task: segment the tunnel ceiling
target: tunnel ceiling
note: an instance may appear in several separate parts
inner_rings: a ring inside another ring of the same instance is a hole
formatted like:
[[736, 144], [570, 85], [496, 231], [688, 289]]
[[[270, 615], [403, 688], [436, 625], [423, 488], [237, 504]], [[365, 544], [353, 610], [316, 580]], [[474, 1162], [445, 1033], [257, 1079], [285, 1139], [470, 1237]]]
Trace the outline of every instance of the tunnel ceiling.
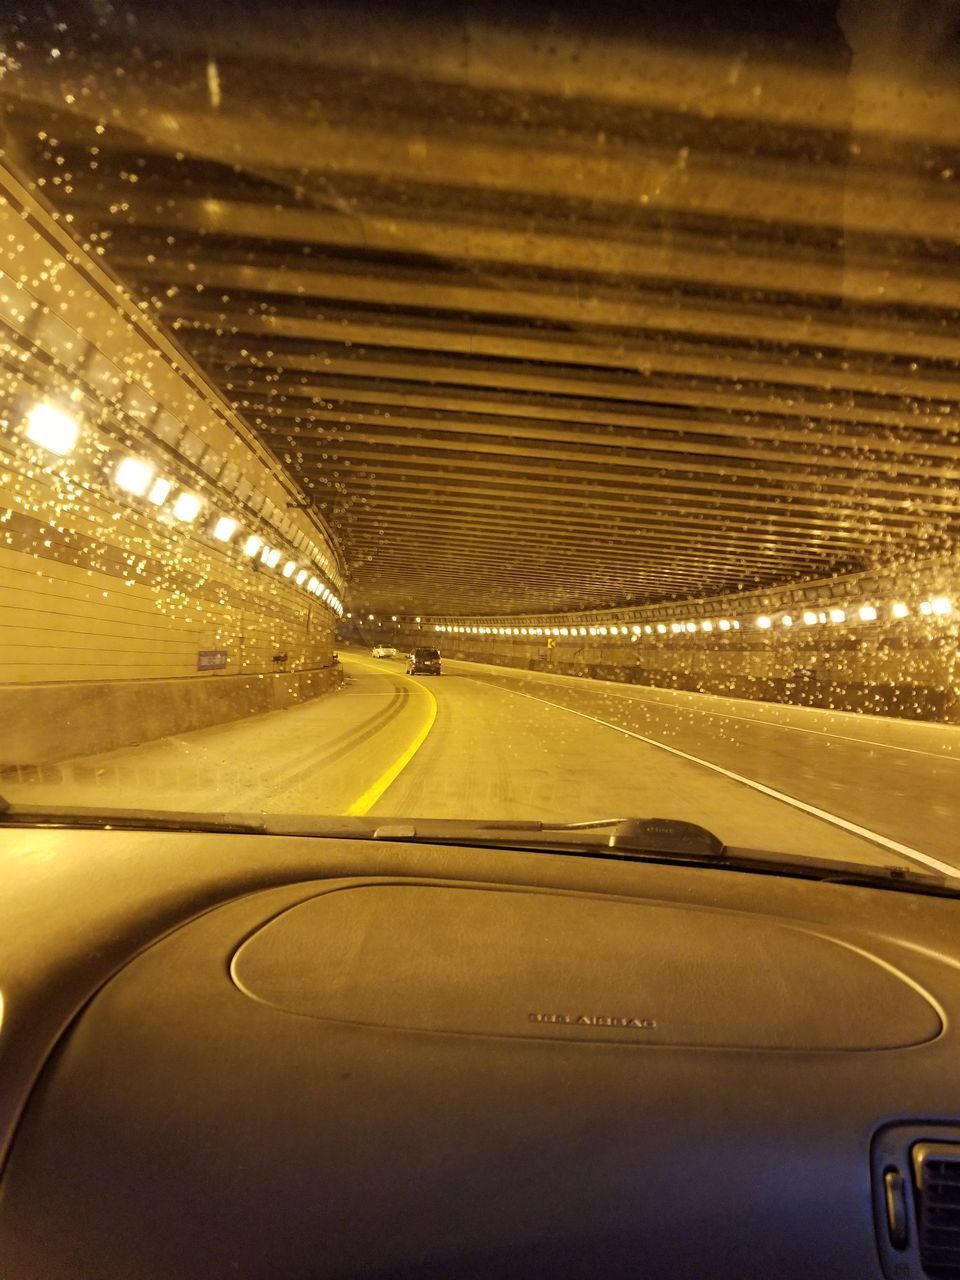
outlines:
[[19, 24], [17, 63], [0, 81], [7, 153], [187, 348], [285, 466], [341, 541], [357, 607], [426, 613], [500, 613], [658, 600], [814, 577], [950, 548], [957, 532], [960, 208], [953, 168], [960, 118], [952, 93], [906, 90], [875, 72], [868, 30], [841, 31], [828, 13], [812, 46], [792, 32], [789, 53], [731, 30], [637, 36], [601, 27], [586, 37], [555, 21], [518, 33], [491, 18], [466, 24], [333, 7], [296, 17], [238, 5], [173, 22], [163, 6], [131, 13], [90, 5], [98, 21], [78, 21], [78, 4], [64, 7], [62, 28], [32, 18]]

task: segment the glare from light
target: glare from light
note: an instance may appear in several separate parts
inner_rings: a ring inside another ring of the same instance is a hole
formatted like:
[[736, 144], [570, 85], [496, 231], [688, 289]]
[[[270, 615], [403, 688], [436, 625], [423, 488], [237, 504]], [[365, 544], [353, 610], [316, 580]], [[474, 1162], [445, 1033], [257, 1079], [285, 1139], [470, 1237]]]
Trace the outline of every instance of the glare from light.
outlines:
[[736, 630], [741, 629], [741, 625], [739, 620], [733, 620], [732, 624], [732, 628]]
[[891, 607], [891, 613], [893, 617], [900, 619], [907, 617], [909, 614], [909, 606], [903, 602], [895, 602]]
[[229, 542], [238, 528], [238, 522], [230, 517], [222, 516], [217, 519], [212, 531], [212, 534], [215, 539], [224, 543]]
[[587, 628], [582, 626], [579, 629], [579, 635], [583, 637], [587, 635]]
[[564, 637], [569, 636], [569, 629], [566, 627], [560, 627], [560, 635]]
[[861, 605], [858, 610], [858, 616], [861, 621], [867, 622], [876, 621], [878, 614], [877, 609], [871, 605]]
[[711, 620], [706, 620], [701, 623], [701, 630], [706, 633], [709, 633], [713, 631], [713, 624]]
[[730, 630], [731, 625], [729, 619], [720, 619], [718, 625], [719, 629], [725, 632]]
[[172, 489], [172, 482], [167, 479], [162, 477], [158, 477], [154, 481], [147, 494], [148, 501], [155, 505], [160, 506], [166, 501]]
[[631, 631], [635, 634], [638, 635], [642, 634], [643, 629], [641, 625], [635, 624], [631, 627]]
[[681, 633], [684, 629], [682, 624], [675, 622], [671, 624], [671, 631], [673, 634], [677, 634]]
[[152, 464], [144, 460], [131, 456], [123, 459], [119, 462], [114, 472], [114, 480], [120, 488], [138, 497], [142, 497], [147, 491], [154, 476], [154, 468]]
[[686, 631], [691, 634], [697, 632], [697, 627], [696, 623], [691, 621], [686, 624]]
[[656, 626], [657, 633], [662, 635], [667, 633], [667, 626], [663, 623], [658, 623]]
[[310, 577], [307, 588], [310, 592], [315, 593], [319, 587], [319, 580], [315, 577]]
[[286, 578], [292, 577], [297, 567], [295, 562], [291, 560], [286, 562], [282, 571], [282, 575]]
[[[298, 571], [295, 578], [296, 585], [300, 586], [305, 582], [308, 576], [308, 570], [304, 568]], [[347, 616], [352, 618], [352, 614]]]
[[950, 599], [941, 596], [933, 598], [930, 603], [933, 614], [940, 616], [945, 616], [950, 614], [953, 609], [953, 605]]
[[826, 623], [827, 619], [827, 613], [821, 610], [818, 614], [818, 620], [820, 624]]
[[842, 623], [846, 621], [846, 614], [844, 610], [839, 608], [834, 608], [829, 610], [829, 619], [831, 623]]
[[422, 617], [418, 616], [414, 619], [416, 624], [420, 624], [421, 622], [421, 618]]
[[607, 628], [603, 626], [598, 628], [599, 635], [603, 636], [607, 636]]
[[256, 535], [252, 534], [247, 537], [242, 549], [244, 554], [251, 557], [255, 556], [262, 547], [262, 540]]
[[595, 637], [597, 634], [597, 627], [589, 627], [589, 635]]
[[818, 621], [818, 616], [815, 612], [807, 610], [803, 613], [802, 617], [805, 624], [810, 625], [815, 625]]
[[29, 440], [50, 452], [63, 456], [71, 452], [75, 446], [79, 432], [79, 425], [76, 419], [65, 411], [49, 403], [38, 403], [31, 408], [27, 415], [26, 435]]
[[793, 617], [788, 614], [784, 614], [781, 619], [781, 624], [786, 627], [789, 627], [793, 625], [794, 621]]
[[397, 622], [397, 615], [392, 615], [391, 617], [391, 621], [396, 622]]
[[372, 614], [368, 614], [368, 620], [370, 621], [374, 621], [376, 617]]
[[203, 504], [202, 499], [197, 495], [188, 491], [182, 491], [173, 504], [172, 513], [175, 518], [185, 523], [189, 523], [196, 519], [202, 508]]
[[772, 626], [772, 621], [770, 617], [766, 615], [759, 615], [756, 620], [756, 627], [759, 629], [768, 629]]

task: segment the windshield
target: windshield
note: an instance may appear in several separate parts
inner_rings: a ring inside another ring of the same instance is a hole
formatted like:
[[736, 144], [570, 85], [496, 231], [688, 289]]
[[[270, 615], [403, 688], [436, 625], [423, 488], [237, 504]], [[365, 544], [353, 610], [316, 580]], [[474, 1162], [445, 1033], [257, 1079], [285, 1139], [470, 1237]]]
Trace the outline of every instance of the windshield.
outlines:
[[0, 792], [15, 805], [571, 823], [627, 816], [695, 822], [732, 846], [875, 866], [960, 867], [959, 518], [960, 13], [952, 0], [821, 0], [529, 5], [57, 3], [3, 17], [0, 306], [4, 391], [0, 439]]

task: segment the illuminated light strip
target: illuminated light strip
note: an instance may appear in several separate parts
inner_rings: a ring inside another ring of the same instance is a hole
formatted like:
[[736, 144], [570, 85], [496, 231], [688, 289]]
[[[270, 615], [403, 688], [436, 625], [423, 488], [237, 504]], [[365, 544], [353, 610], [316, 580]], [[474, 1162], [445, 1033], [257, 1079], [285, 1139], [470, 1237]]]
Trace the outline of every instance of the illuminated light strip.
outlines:
[[[424, 685], [408, 676], [397, 673], [390, 673], [396, 678], [402, 679], [427, 695], [428, 701], [428, 709], [427, 718], [410, 744], [376, 780], [345, 812], [345, 816], [364, 816], [382, 796], [411, 761], [426, 739], [434, 724], [437, 713], [437, 702], [433, 693]], [[360, 659], [352, 657], [348, 660], [356, 663], [382, 674], [382, 668], [364, 662]]]
[[950, 865], [892, 839], [871, 831], [859, 825], [713, 763], [630, 730], [588, 714], [518, 690], [506, 689], [511, 693], [572, 714], [603, 726], [687, 761], [699, 765], [771, 798], [810, 815], [945, 875], [952, 877], [960, 876], [960, 868]]

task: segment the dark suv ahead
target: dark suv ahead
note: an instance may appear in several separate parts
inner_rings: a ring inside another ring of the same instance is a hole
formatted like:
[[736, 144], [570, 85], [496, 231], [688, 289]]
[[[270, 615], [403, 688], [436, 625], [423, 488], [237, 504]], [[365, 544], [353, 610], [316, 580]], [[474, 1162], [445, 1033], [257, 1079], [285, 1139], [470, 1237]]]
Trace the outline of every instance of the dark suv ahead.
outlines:
[[408, 655], [406, 671], [408, 675], [422, 674], [441, 675], [441, 659], [439, 651], [435, 648], [429, 647], [417, 647]]

